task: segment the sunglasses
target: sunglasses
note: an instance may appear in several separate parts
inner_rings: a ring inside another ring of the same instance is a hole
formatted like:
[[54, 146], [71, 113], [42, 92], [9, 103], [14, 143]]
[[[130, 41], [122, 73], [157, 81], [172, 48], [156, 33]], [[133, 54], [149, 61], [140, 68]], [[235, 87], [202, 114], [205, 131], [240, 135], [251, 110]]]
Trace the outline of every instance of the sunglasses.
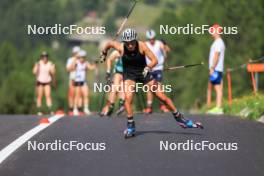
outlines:
[[42, 59], [47, 58], [48, 58], [48, 55], [41, 55], [41, 57]]
[[127, 41], [123, 43], [127, 46], [131, 45], [135, 45], [136, 44], [136, 40], [132, 40], [134, 41]]

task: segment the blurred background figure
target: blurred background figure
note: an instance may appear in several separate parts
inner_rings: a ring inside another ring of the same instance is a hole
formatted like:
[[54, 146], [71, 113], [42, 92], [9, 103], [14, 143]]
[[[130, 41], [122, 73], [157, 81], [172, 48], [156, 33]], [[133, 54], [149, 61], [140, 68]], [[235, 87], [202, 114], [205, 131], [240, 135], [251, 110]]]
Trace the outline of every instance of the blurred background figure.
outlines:
[[[159, 40], [164, 44], [164, 48], [166, 52], [167, 53], [171, 51], [171, 49], [167, 43], [164, 39]], [[166, 54], [165, 61], [167, 59], [167, 55]]]
[[216, 106], [208, 111], [207, 112], [207, 113], [214, 114], [223, 114], [222, 102], [223, 94], [223, 83], [222, 76], [224, 69], [224, 63], [225, 45], [220, 35], [221, 32], [222, 34], [222, 27], [217, 24], [214, 24], [210, 29], [210, 33], [214, 41], [211, 46], [210, 50], [209, 59], [209, 79], [207, 93], [207, 106], [210, 107], [211, 105], [211, 99], [212, 89], [213, 87], [216, 93]]
[[[100, 114], [102, 116], [109, 116], [113, 113], [115, 101], [116, 99], [117, 94], [119, 98], [119, 103], [118, 101], [119, 106], [117, 111], [116, 112], [117, 115], [120, 115], [123, 111], [124, 113], [125, 107], [124, 108], [125, 97], [124, 92], [121, 90], [123, 85], [123, 68], [122, 59], [120, 59], [120, 55], [118, 51], [114, 50], [107, 59], [106, 62], [107, 71], [106, 76], [107, 81], [111, 83], [112, 88], [109, 94], [109, 96], [106, 104], [103, 108]], [[115, 63], [113, 71], [114, 74], [112, 78], [111, 77], [111, 66], [114, 61]]]
[[[161, 90], [161, 88], [163, 77], [163, 71], [165, 59], [167, 55], [167, 51], [168, 53], [170, 50], [169, 46], [165, 45], [164, 42], [160, 41], [161, 40], [156, 40], [156, 35], [155, 31], [151, 29], [151, 30], [146, 31], [146, 40], [147, 38], [146, 44], [150, 50], [151, 50], [158, 60], [158, 64], [151, 70], [151, 74], [152, 76], [156, 81], [160, 90]], [[146, 113], [152, 113], [153, 95], [153, 93], [149, 91], [147, 94], [147, 108], [143, 110], [145, 114]], [[163, 112], [169, 112], [168, 108], [162, 103], [160, 101], [160, 110]], [[150, 62], [148, 58], [146, 56], [147, 63], [149, 63]]]
[[[74, 86], [74, 106], [73, 115], [77, 116], [78, 115], [82, 115], [82, 110], [86, 115], [90, 115], [91, 113], [89, 109], [89, 89], [87, 83], [86, 76], [88, 68], [90, 70], [92, 70], [96, 68], [97, 67], [93, 64], [90, 64], [86, 59], [87, 54], [86, 51], [82, 50], [81, 49], [78, 53], [78, 57], [76, 58], [74, 58], [69, 70], [71, 71], [75, 71]], [[84, 99], [82, 100], [84, 101], [80, 101], [80, 98]], [[82, 106], [83, 104], [83, 108]]]
[[40, 56], [40, 60], [36, 63], [35, 64], [33, 68], [33, 73], [36, 77], [36, 84], [37, 102], [36, 100], [37, 113], [38, 115], [42, 115], [43, 114], [42, 103], [42, 99], [43, 95], [45, 95], [46, 103], [48, 110], [50, 114], [53, 114], [52, 106], [51, 89], [51, 85], [52, 81], [55, 81], [55, 65], [47, 58], [49, 57], [47, 52], [43, 51]]
[[[74, 60], [77, 60], [78, 54], [80, 51], [81, 50], [79, 46], [76, 46], [72, 48], [72, 56], [67, 60], [66, 69], [69, 74], [69, 80], [68, 97], [68, 115], [72, 116], [73, 115], [74, 101], [74, 84], [75, 74], [75, 70], [71, 70], [71, 66]], [[82, 101], [81, 97], [80, 100], [81, 101]]]
[[[30, 114], [35, 113], [35, 101], [32, 101], [34, 93], [31, 88], [36, 84], [32, 72], [32, 68], [42, 50], [52, 52], [52, 61], [56, 66], [56, 78], [59, 82], [56, 92], [52, 90], [52, 98], [53, 108], [68, 110], [73, 108], [72, 97], [68, 96], [65, 91], [69, 86], [68, 72], [66, 70], [66, 58], [71, 57], [71, 52], [74, 46], [80, 46], [86, 50], [91, 58], [97, 59], [101, 47], [114, 36], [128, 12], [132, 2], [121, 0], [110, 1], [96, 0], [73, 0], [41, 1], [41, 6], [36, 0], [16, 1], [0, 0], [1, 21], [0, 30], [0, 45], [0, 113], [5, 114]], [[263, 0], [245, 1], [239, 3], [235, 0], [225, 1], [195, 0], [184, 0], [180, 1], [166, 0], [145, 0], [139, 2], [124, 26], [133, 26], [138, 32], [140, 38], [144, 38], [148, 29], [155, 29], [157, 40], [166, 40], [165, 50], [169, 51], [169, 57], [174, 59], [166, 59], [164, 66], [173, 66], [197, 63], [208, 59], [209, 47], [213, 42], [212, 37], [198, 29], [204, 25], [214, 24], [216, 20], [222, 23], [223, 30], [226, 34], [221, 36], [229, 52], [225, 52], [225, 68], [236, 68], [241, 65], [248, 63], [249, 58], [256, 59], [264, 56], [263, 27], [264, 29], [263, 17], [264, 9]], [[173, 92], [166, 94], [180, 102], [179, 108], [187, 112], [203, 113], [207, 111], [207, 98], [208, 74], [208, 68], [194, 68], [164, 72], [163, 84], [173, 85]], [[245, 67], [232, 72], [232, 97], [239, 100], [239, 106], [233, 103], [231, 108], [225, 100], [222, 105], [225, 113], [237, 114], [245, 108], [252, 109], [243, 103], [243, 99], [249, 96], [255, 101], [259, 101], [251, 93], [251, 76]], [[90, 98], [94, 101], [89, 108], [101, 112], [101, 92], [90, 92]], [[105, 66], [101, 64], [98, 71], [98, 77], [88, 74], [86, 78], [102, 82], [105, 77]], [[258, 117], [262, 115], [262, 104], [253, 104], [258, 110], [249, 117]], [[72, 23], [83, 29], [84, 33], [76, 30], [71, 32], [67, 29]], [[141, 111], [146, 101], [134, 101], [136, 109]], [[264, 77], [261, 73], [256, 73], [256, 82], [264, 83]], [[259, 84], [258, 93], [262, 98], [264, 95], [264, 84]], [[160, 104], [154, 98], [153, 107]], [[89, 36], [86, 32], [97, 33]], [[212, 101], [215, 102], [213, 89]], [[213, 14], [209, 9], [214, 9]], [[252, 31], [247, 30], [249, 26]], [[14, 15], [4, 15], [12, 13]], [[36, 11], [38, 15], [33, 15]], [[53, 33], [62, 33], [57, 35]], [[12, 88], [12, 94], [9, 93]], [[61, 25], [57, 25], [59, 21]]]

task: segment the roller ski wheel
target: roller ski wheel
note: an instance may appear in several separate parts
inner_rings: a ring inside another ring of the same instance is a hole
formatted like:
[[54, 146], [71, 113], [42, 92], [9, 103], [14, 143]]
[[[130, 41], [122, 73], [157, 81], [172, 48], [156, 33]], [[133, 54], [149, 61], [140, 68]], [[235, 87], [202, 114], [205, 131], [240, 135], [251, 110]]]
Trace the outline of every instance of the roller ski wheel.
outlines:
[[188, 128], [187, 125], [186, 125], [183, 123], [179, 123], [179, 126], [183, 128], [184, 129]]
[[124, 138], [127, 139], [135, 136], [135, 132], [136, 128], [135, 127], [135, 122], [131, 123], [128, 122], [126, 130], [124, 130]]
[[197, 122], [193, 123], [191, 120], [187, 120], [187, 122], [185, 123], [179, 123], [179, 127], [180, 125], [183, 129], [190, 128], [195, 128], [204, 129], [204, 128], [201, 122]]
[[195, 123], [196, 127], [197, 128], [204, 129], [204, 128], [201, 122], [197, 122]]
[[111, 117], [109, 116], [111, 116], [113, 112], [113, 108], [109, 107], [107, 107], [103, 108], [103, 109], [100, 113], [99, 115], [102, 117], [107, 116]]
[[102, 111], [97, 114], [101, 117], [103, 117], [105, 113]]
[[111, 116], [107, 113], [109, 112], [101, 112], [99, 113], [100, 117], [109, 117]]
[[135, 137], [135, 131], [131, 129], [128, 129], [124, 130], [124, 138], [127, 139], [134, 137]]
[[103, 117], [104, 116], [104, 112], [100, 112], [98, 113], [100, 117]]

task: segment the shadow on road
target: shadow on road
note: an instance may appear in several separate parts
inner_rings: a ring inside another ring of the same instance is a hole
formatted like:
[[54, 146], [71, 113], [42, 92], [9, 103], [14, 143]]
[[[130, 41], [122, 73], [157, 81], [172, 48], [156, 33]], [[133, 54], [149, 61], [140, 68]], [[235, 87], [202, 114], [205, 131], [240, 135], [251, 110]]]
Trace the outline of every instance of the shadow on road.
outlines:
[[144, 135], [147, 134], [172, 134], [187, 135], [193, 135], [198, 136], [202, 135], [200, 133], [188, 132], [176, 132], [172, 131], [160, 130], [151, 130], [147, 131], [137, 131], [135, 135], [138, 136]]

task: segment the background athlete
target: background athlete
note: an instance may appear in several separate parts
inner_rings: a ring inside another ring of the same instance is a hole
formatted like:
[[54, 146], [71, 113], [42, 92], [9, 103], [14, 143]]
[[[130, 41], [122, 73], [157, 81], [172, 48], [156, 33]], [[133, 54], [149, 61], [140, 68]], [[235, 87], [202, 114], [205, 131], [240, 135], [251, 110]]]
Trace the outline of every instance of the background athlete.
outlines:
[[[124, 133], [125, 133], [125, 137], [129, 137], [134, 136], [135, 130], [135, 123], [133, 117], [133, 111], [132, 106], [135, 89], [132, 88], [138, 83], [143, 83], [148, 86], [148, 89], [154, 92], [154, 93], [165, 105], [169, 107], [172, 112], [175, 119], [179, 124], [181, 126], [185, 128], [192, 128], [203, 127], [198, 123], [194, 123], [190, 120], [184, 119], [182, 114], [177, 110], [170, 98], [167, 97], [163, 92], [153, 88], [157, 85], [149, 73], [152, 68], [155, 67], [158, 62], [155, 56], [148, 48], [144, 42], [137, 40], [137, 32], [133, 29], [125, 29], [122, 35], [122, 39], [123, 43], [115, 41], [109, 41], [103, 49], [102, 51], [102, 55], [106, 55], [108, 50], [112, 48], [116, 49], [120, 54], [122, 60], [123, 66], [124, 87], [125, 93], [125, 106], [127, 113], [127, 128]], [[147, 65], [145, 57], [149, 57], [150, 63]]]
[[83, 100], [83, 106], [84, 104], [83, 110], [86, 115], [90, 115], [91, 113], [89, 109], [89, 90], [86, 79], [87, 70], [89, 69], [91, 70], [95, 69], [95, 65], [94, 64], [90, 64], [87, 60], [86, 62], [86, 52], [83, 50], [81, 50], [78, 54], [78, 59], [74, 60], [72, 64], [71, 65], [71, 70], [74, 71], [75, 71], [74, 88], [75, 93], [74, 104], [74, 109], [73, 114], [76, 116], [81, 114], [78, 114], [82, 112], [82, 104], [80, 103], [80, 99], [82, 96]]
[[[74, 101], [74, 84], [75, 74], [75, 70], [73, 70], [72, 71], [71, 66], [74, 60], [77, 60], [78, 54], [80, 51], [81, 50], [80, 47], [76, 46], [74, 48], [73, 46], [72, 52], [72, 56], [67, 60], [66, 69], [69, 74], [69, 80], [68, 97], [68, 104], [69, 110], [68, 115], [73, 115]], [[81, 102], [81, 97], [80, 100]]]
[[36, 63], [35, 64], [33, 68], [33, 73], [36, 77], [36, 83], [37, 101], [36, 100], [37, 114], [39, 115], [43, 115], [42, 102], [43, 95], [45, 95], [46, 103], [48, 110], [50, 114], [53, 114], [52, 106], [51, 89], [51, 84], [52, 82], [55, 78], [55, 66], [48, 58], [48, 53], [44, 51], [45, 52], [42, 52], [40, 56], [40, 60]]
[[211, 106], [211, 99], [212, 89], [213, 87], [216, 93], [216, 106], [208, 111], [207, 113], [214, 114], [223, 114], [222, 104], [223, 90], [223, 85], [222, 74], [224, 70], [224, 62], [225, 46], [224, 42], [221, 37], [220, 33], [222, 32], [222, 27], [217, 24], [216, 24], [211, 27], [211, 34], [214, 40], [214, 41], [211, 46], [210, 50], [209, 59], [209, 77], [210, 79], [208, 83], [207, 96], [207, 107]]
[[[163, 78], [163, 70], [165, 59], [169, 50], [169, 47], [167, 46], [168, 48], [165, 47], [164, 43], [158, 40], [156, 40], [156, 34], [154, 30], [149, 30], [147, 31], [146, 32], [146, 37], [148, 41], [146, 41], [146, 44], [148, 47], [156, 57], [158, 61], [158, 64], [153, 68], [152, 69], [150, 73], [152, 76], [157, 82], [160, 90], [161, 90], [161, 86]], [[152, 113], [153, 109], [152, 111], [153, 97], [154, 97], [153, 93], [149, 91], [147, 94], [147, 108], [143, 111], [146, 113]], [[160, 110], [163, 112], [169, 112], [169, 110], [161, 101], [160, 103]], [[146, 58], [147, 64], [151, 63], [150, 62], [149, 58], [147, 56]]]
[[[106, 61], [107, 73], [106, 78], [107, 80], [112, 82], [111, 89], [108, 100], [106, 104], [102, 110], [100, 114], [101, 116], [105, 116], [105, 115], [109, 116], [113, 113], [115, 101], [118, 93], [119, 101], [119, 107], [116, 113], [117, 113], [117, 115], [121, 114], [125, 109], [124, 104], [125, 100], [124, 93], [122, 90], [123, 84], [123, 69], [122, 60], [118, 58], [120, 58], [120, 53], [117, 51], [115, 49], [107, 59]], [[112, 62], [115, 62], [114, 71], [113, 70], [114, 74], [112, 80], [111, 79], [111, 68]]]

